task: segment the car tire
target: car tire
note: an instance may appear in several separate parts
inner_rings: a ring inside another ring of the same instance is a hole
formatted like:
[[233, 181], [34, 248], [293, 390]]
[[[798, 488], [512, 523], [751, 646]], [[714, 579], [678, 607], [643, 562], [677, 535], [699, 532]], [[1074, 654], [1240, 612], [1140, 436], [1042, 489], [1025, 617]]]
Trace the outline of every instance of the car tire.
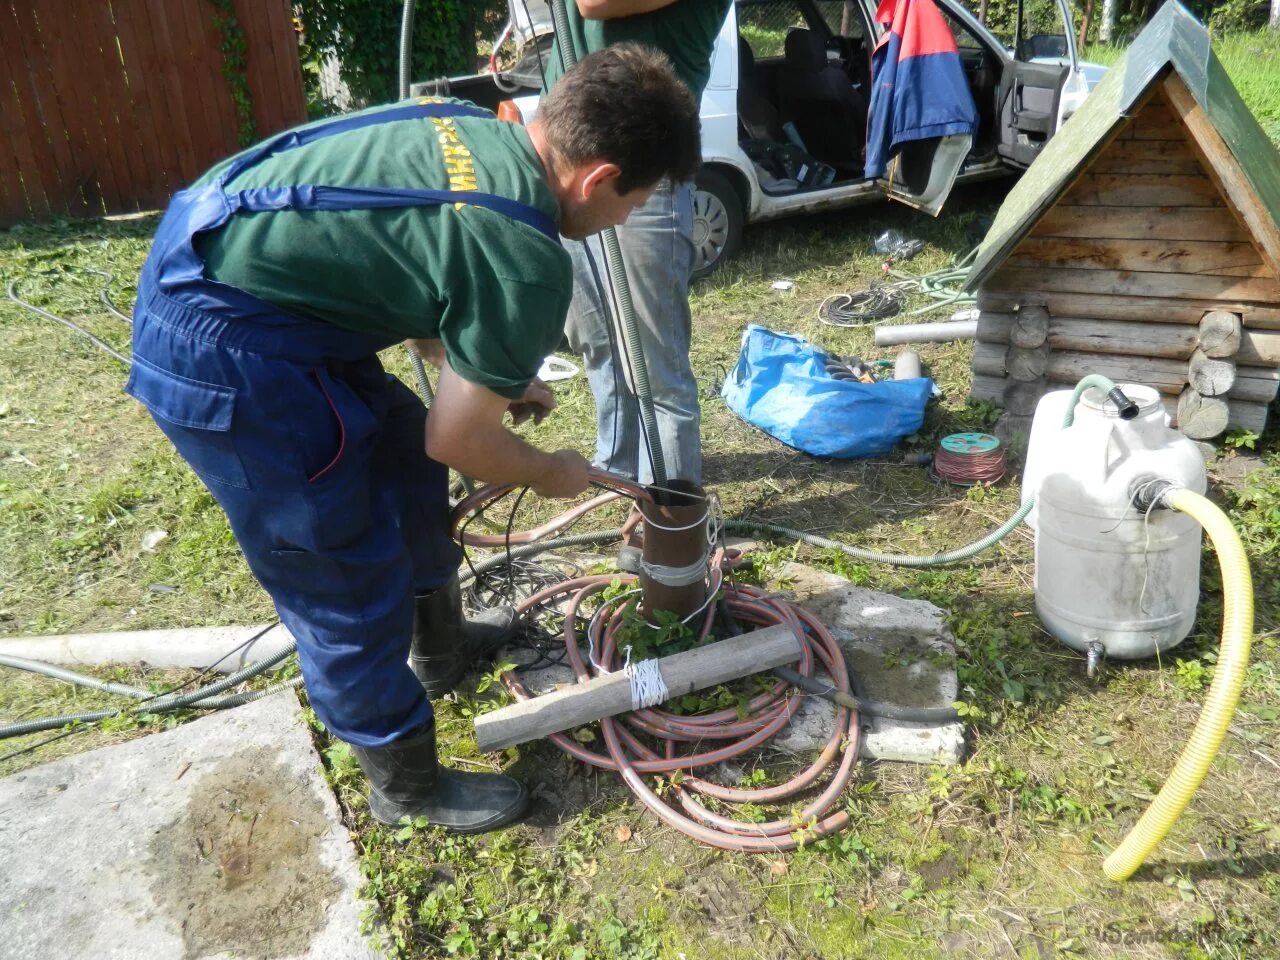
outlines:
[[695, 252], [692, 278], [699, 279], [711, 274], [737, 253], [741, 245], [744, 220], [742, 201], [734, 186], [724, 174], [712, 169], [703, 169], [697, 173], [693, 203], [693, 241]]

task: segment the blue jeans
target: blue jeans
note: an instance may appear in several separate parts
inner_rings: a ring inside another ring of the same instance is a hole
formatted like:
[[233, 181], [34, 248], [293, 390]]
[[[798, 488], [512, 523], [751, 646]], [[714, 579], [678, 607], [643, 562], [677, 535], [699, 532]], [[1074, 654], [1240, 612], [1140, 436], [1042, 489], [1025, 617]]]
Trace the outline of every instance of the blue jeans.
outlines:
[[[672, 185], [664, 181], [616, 232], [624, 260], [656, 414], [659, 444], [669, 478], [701, 483], [702, 473], [698, 388], [689, 359], [691, 328], [688, 291], [694, 260], [692, 237], [692, 184]], [[594, 465], [645, 483], [653, 480], [638, 402], [627, 383], [620, 346], [621, 330], [613, 325], [605, 255], [600, 236], [582, 242], [564, 241], [574, 263], [575, 287], [566, 329], [571, 348], [583, 356], [597, 412], [597, 446]]]

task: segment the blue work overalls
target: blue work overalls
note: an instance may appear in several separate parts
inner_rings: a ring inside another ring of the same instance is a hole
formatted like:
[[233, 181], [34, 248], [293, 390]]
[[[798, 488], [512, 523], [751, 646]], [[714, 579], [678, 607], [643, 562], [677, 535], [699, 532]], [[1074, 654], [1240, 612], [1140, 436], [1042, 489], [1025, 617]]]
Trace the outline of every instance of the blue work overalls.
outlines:
[[420, 102], [287, 132], [244, 153], [214, 183], [174, 195], [142, 273], [134, 314], [133, 365], [125, 390], [143, 404], [224, 509], [245, 557], [295, 638], [312, 707], [335, 736], [362, 747], [380, 747], [424, 725], [432, 716], [429, 702], [406, 662], [411, 638], [414, 595], [445, 583], [456, 571], [461, 553], [448, 534], [447, 469], [424, 454], [425, 407], [407, 387], [384, 372], [376, 354], [396, 340], [290, 314], [234, 286], [207, 279], [193, 238], [224, 226], [238, 211], [343, 210], [465, 203], [488, 208], [535, 228], [558, 243], [556, 225], [543, 212], [505, 197], [467, 192], [298, 185], [234, 190], [235, 178], [272, 154], [366, 125], [441, 116], [493, 117], [480, 109], [452, 104]]

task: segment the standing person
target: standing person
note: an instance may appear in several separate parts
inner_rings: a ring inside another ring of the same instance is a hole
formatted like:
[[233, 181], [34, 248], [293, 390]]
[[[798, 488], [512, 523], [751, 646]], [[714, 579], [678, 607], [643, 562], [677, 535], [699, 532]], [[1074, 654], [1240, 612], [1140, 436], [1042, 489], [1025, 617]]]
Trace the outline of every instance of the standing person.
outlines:
[[[625, 266], [655, 409], [658, 437], [648, 440], [662, 451], [669, 478], [701, 483], [702, 473], [698, 387], [690, 363], [691, 322], [688, 294], [695, 253], [692, 238], [693, 174], [665, 179], [648, 200], [616, 231]], [[566, 332], [572, 349], [583, 356], [596, 406], [597, 428], [596, 466], [648, 483], [653, 479], [638, 401], [627, 385], [616, 346], [603, 246], [599, 237], [565, 244], [574, 263], [574, 293]], [[714, 42], [733, 0], [565, 0], [574, 49], [582, 56], [624, 41], [642, 42], [665, 53], [697, 103], [707, 82]], [[548, 60], [545, 91], [553, 90], [562, 73], [559, 36]]]
[[[587, 462], [575, 451], [542, 452], [503, 428], [504, 414], [543, 416], [555, 403], [534, 373], [561, 336], [571, 292], [571, 266], [557, 236], [582, 237], [624, 220], [662, 178], [689, 176], [699, 157], [697, 109], [663, 57], [634, 44], [590, 56], [566, 76], [527, 131], [466, 103], [424, 97], [288, 130], [224, 162], [172, 199], [142, 273], [134, 319], [134, 363], [125, 390], [141, 402], [222, 506], [248, 563], [295, 638], [311, 705], [332, 733], [350, 744], [371, 785], [370, 813], [384, 824], [417, 817], [459, 832], [485, 831], [517, 819], [527, 802], [524, 786], [505, 775], [455, 772], [438, 766], [430, 696], [440, 696], [511, 631], [513, 616], [466, 625], [458, 588], [459, 548], [449, 539], [447, 467], [489, 482], [526, 484], [545, 497], [573, 497], [587, 487]], [[440, 367], [438, 394], [429, 414], [408, 388], [384, 372], [376, 353], [408, 337]]]

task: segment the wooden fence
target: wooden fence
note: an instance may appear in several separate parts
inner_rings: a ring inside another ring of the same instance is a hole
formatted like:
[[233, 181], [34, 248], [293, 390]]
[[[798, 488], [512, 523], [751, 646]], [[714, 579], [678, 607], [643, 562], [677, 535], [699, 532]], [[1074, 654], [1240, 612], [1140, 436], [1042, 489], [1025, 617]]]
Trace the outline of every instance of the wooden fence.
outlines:
[[[158, 208], [217, 160], [239, 150], [243, 122], [232, 94], [235, 86], [248, 94], [256, 134], [261, 137], [307, 119], [290, 0], [234, 0], [237, 31], [219, 27], [226, 12], [212, 0], [0, 0], [0, 224], [65, 216], [92, 216]], [[231, 73], [244, 75], [233, 84], [224, 74], [224, 43], [231, 47], [242, 36], [245, 65]]]

